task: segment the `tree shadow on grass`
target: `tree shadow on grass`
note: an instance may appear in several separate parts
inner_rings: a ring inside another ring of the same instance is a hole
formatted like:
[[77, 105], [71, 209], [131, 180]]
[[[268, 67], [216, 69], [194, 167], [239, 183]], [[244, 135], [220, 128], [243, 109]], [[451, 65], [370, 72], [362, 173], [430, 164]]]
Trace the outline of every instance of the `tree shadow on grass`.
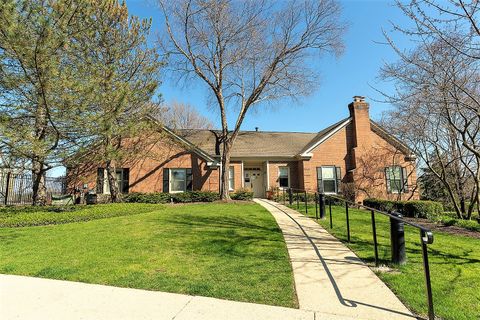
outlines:
[[[228, 256], [234, 258], [239, 258], [254, 257], [261, 260], [273, 260], [275, 261], [288, 259], [282, 235], [280, 229], [276, 226], [266, 226], [254, 223], [238, 217], [209, 217], [198, 215], [177, 215], [164, 220], [167, 224], [175, 226], [180, 226], [179, 230], [185, 230], [184, 236], [191, 238], [191, 242], [188, 244], [190, 249], [194, 250], [196, 255], [205, 255]], [[178, 236], [183, 236], [180, 232]], [[283, 246], [284, 250], [278, 250], [282, 248]]]
[[281, 232], [279, 228], [272, 223], [272, 226], [265, 226], [260, 224], [256, 224], [249, 221], [245, 219], [240, 217], [224, 216], [217, 216], [213, 217], [196, 214], [183, 214], [179, 215], [173, 215], [163, 221], [173, 224], [180, 225], [191, 227], [201, 227], [214, 228], [243, 229], [263, 231], [274, 232]]

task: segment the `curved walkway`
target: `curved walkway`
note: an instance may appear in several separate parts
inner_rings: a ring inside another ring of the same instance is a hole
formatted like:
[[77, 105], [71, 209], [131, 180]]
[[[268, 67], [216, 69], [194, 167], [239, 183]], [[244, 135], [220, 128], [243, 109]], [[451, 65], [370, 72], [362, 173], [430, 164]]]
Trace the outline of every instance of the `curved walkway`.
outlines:
[[374, 273], [369, 267], [365, 264], [350, 250], [313, 220], [292, 209], [272, 201], [261, 199], [255, 199], [255, 201], [270, 211], [275, 218], [284, 235], [292, 266], [300, 309], [314, 311], [317, 319], [365, 319], [374, 320], [415, 319], [411, 312], [406, 308], [392, 292]]

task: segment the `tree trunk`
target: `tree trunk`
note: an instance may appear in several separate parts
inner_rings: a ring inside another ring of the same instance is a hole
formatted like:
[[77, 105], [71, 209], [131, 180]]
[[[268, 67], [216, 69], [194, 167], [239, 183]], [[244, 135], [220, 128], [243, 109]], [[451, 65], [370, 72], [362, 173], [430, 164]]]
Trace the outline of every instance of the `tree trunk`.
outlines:
[[32, 205], [39, 205], [44, 206], [47, 202], [47, 194], [46, 185], [45, 170], [43, 162], [36, 159], [32, 159], [32, 192], [33, 190], [32, 199]]
[[116, 168], [114, 164], [113, 165], [111, 160], [106, 161], [106, 166], [107, 178], [109, 183], [109, 187], [111, 202], [113, 203], [118, 202], [118, 183], [116, 173]]
[[220, 199], [228, 201], [231, 200], [229, 193], [229, 173], [230, 161], [232, 141], [230, 139], [226, 139], [222, 144], [221, 168], [220, 177]]
[[[46, 205], [47, 200], [45, 175], [46, 171], [45, 168], [45, 158], [42, 154], [42, 151], [37, 150], [32, 152], [32, 183], [33, 181], [32, 190], [33, 192], [32, 197], [32, 205]], [[48, 127], [46, 102], [43, 98], [39, 98], [38, 105], [35, 111], [35, 116], [34, 131], [36, 142], [42, 145], [46, 139], [46, 134]]]

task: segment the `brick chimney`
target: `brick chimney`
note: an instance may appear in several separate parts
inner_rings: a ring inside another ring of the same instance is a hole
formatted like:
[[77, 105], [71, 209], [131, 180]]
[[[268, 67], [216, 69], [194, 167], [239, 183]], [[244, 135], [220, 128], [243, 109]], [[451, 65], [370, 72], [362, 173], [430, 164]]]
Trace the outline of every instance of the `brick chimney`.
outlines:
[[353, 102], [348, 105], [351, 118], [352, 116], [353, 132], [354, 135], [353, 140], [353, 147], [357, 149], [363, 149], [363, 147], [370, 145], [370, 125], [369, 108], [369, 104], [365, 101], [365, 97], [361, 96], [353, 96]]

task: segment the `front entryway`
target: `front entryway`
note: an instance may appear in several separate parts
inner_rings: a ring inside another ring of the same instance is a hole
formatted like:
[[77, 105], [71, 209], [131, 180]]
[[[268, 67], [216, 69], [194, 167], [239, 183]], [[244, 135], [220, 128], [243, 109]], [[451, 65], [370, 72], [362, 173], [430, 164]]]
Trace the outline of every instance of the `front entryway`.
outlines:
[[260, 167], [251, 167], [247, 168], [244, 168], [244, 187], [253, 191], [254, 195], [254, 197], [259, 198], [263, 198], [264, 196], [264, 178], [262, 170]]

